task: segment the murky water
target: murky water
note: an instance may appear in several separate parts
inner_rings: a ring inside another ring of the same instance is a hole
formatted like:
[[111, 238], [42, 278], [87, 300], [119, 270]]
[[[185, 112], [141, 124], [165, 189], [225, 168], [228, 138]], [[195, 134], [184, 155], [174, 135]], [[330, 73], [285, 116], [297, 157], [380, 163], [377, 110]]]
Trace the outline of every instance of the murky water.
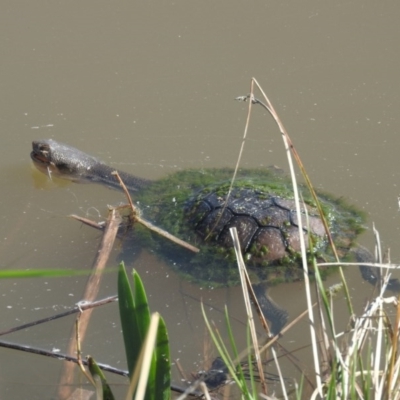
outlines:
[[[57, 268], [85, 269], [91, 266], [101, 236], [65, 216], [74, 213], [95, 218], [106, 213], [106, 205], [124, 201], [121, 194], [97, 186], [52, 183], [32, 168], [29, 156], [32, 139], [51, 137], [83, 149], [117, 167], [147, 178], [157, 178], [183, 168], [233, 166], [236, 161], [246, 119], [246, 105], [232, 100], [249, 92], [250, 77], [256, 77], [274, 103], [305, 163], [314, 185], [347, 198], [369, 214], [369, 227], [375, 221], [385, 247], [390, 248], [393, 261], [400, 261], [398, 197], [400, 193], [398, 166], [400, 90], [397, 17], [400, 7], [396, 2], [367, 4], [363, 1], [254, 3], [238, 2], [138, 2], [121, 4], [89, 2], [42, 3], [10, 2], [2, 8], [0, 28], [1, 70], [0, 128], [2, 141], [0, 163], [1, 204], [0, 245], [2, 269]], [[186, 370], [197, 370], [203, 361], [204, 324], [200, 312], [200, 298], [206, 303], [210, 315], [219, 325], [225, 303], [238, 320], [234, 324], [244, 344], [243, 309], [237, 288], [208, 291], [183, 281], [146, 251], [134, 263], [144, 279], [152, 307], [165, 317], [171, 337], [173, 359], [179, 359]], [[85, 278], [1, 280], [1, 329], [38, 319], [73, 306], [82, 294]], [[60, 364], [0, 348], [0, 398], [54, 398]], [[242, 166], [278, 166], [288, 169], [279, 132], [264, 110], [254, 108]], [[96, 311], [82, 352], [107, 363], [125, 368], [123, 349], [115, 304]], [[64, 319], [1, 338], [47, 349], [65, 350], [73, 319]], [[294, 317], [304, 309], [305, 297], [302, 283], [273, 287], [272, 294]], [[359, 279], [358, 271], [346, 271], [356, 305], [360, 307], [371, 289]], [[306, 320], [281, 340], [288, 347], [297, 347], [307, 331]], [[105, 277], [100, 296], [116, 293], [116, 276], [112, 272]], [[338, 320], [348, 320], [344, 306], [337, 303]], [[369, 230], [360, 241], [371, 248], [373, 236]], [[113, 266], [122, 257], [116, 245]]]

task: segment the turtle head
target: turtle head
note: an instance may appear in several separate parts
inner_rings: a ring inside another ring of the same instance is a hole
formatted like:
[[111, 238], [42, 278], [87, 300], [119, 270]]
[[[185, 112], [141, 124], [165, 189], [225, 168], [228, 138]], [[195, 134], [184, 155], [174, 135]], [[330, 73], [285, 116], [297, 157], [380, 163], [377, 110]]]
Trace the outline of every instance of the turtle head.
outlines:
[[53, 174], [62, 178], [78, 181], [86, 179], [89, 172], [94, 166], [99, 164], [101, 162], [94, 157], [93, 157], [75, 148], [58, 142], [52, 139], [43, 139], [43, 140], [32, 141], [32, 146], [31, 159], [33, 160], [34, 164], [40, 171], [50, 175]]

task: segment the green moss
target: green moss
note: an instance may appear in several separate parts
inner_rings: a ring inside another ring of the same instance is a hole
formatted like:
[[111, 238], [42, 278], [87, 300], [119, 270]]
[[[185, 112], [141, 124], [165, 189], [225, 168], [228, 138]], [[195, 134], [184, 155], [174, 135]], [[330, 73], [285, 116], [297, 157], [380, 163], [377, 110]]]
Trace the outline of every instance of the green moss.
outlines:
[[[149, 187], [134, 195], [134, 200], [142, 211], [143, 217], [182, 239], [199, 247], [201, 251], [195, 255], [162, 238], [143, 229], [135, 229], [138, 239], [168, 261], [172, 260], [171, 265], [184, 276], [191, 280], [215, 286], [222, 286], [238, 284], [237, 264], [233, 248], [226, 248], [213, 242], [216, 235], [212, 232], [206, 244], [187, 221], [192, 220], [192, 224], [198, 223], [209, 212], [205, 209], [199, 211], [195, 210], [204, 194], [215, 192], [218, 196], [224, 196], [229, 188], [233, 171], [229, 169], [211, 169], [209, 170], [186, 170], [175, 173], [157, 181]], [[322, 207], [338, 246], [343, 254], [352, 246], [356, 237], [363, 229], [363, 215], [343, 200], [324, 193], [320, 195]], [[272, 284], [276, 284], [283, 281], [292, 281], [302, 279], [302, 270], [300, 266], [300, 255], [293, 251], [273, 265], [264, 261], [252, 262], [255, 258], [267, 255], [271, 251], [263, 244], [258, 250], [254, 244], [244, 258], [256, 275]], [[265, 194], [265, 200], [272, 196], [293, 199], [291, 181], [272, 170], [261, 170], [256, 169], [239, 171], [234, 187], [253, 189]], [[326, 238], [313, 236], [314, 249], [324, 255], [324, 259], [330, 259], [331, 253], [326, 248]], [[313, 202], [303, 189], [303, 195], [306, 203], [313, 206]], [[284, 225], [291, 225], [289, 221]], [[204, 235], [211, 233], [207, 231]]]

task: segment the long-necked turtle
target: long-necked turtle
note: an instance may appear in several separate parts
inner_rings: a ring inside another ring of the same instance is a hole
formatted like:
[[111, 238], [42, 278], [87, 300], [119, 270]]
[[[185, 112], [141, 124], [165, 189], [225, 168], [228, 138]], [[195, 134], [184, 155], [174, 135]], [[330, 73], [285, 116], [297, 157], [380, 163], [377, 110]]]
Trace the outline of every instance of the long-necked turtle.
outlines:
[[[291, 184], [282, 174], [272, 169], [264, 170], [240, 170], [228, 199], [229, 181], [232, 175], [232, 169], [203, 169], [179, 171], [157, 181], [142, 179], [123, 172], [119, 173], [145, 217], [157, 225], [188, 242], [200, 247], [200, 252], [195, 255], [156, 235], [136, 227], [139, 238], [170, 261], [179, 272], [197, 281], [206, 282], [211, 285], [232, 285], [238, 283], [238, 274], [229, 229], [232, 225], [237, 228], [245, 260], [258, 280], [272, 284], [300, 279], [303, 273], [299, 265], [299, 242], [298, 219], [302, 218], [305, 241], [312, 244], [312, 249], [319, 257], [325, 259], [330, 257], [324, 227], [311, 200], [305, 199], [300, 216], [296, 213]], [[33, 142], [32, 159], [39, 169], [68, 179], [101, 183], [119, 189], [119, 184], [112, 173], [115, 169], [108, 166], [97, 159], [67, 145], [48, 139]], [[341, 254], [346, 255], [353, 245], [355, 237], [362, 231], [362, 216], [358, 211], [332, 196], [321, 194], [320, 199], [333, 236]]]

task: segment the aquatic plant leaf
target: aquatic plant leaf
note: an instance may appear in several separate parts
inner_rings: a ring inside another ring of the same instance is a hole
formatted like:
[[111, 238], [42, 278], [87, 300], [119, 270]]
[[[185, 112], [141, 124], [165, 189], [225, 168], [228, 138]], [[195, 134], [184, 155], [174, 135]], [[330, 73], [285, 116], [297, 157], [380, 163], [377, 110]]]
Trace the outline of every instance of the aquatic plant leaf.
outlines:
[[170, 351], [168, 334], [165, 322], [161, 316], [160, 318], [158, 328], [155, 351], [154, 364], [154, 398], [168, 400], [171, 396], [171, 392], [170, 388], [171, 380]]
[[[123, 262], [119, 267], [118, 285], [119, 307], [129, 374], [131, 380], [137, 367], [142, 368], [138, 364], [144, 362], [141, 353], [145, 345], [146, 338], [149, 330], [151, 317], [146, 294], [142, 281], [136, 271], [133, 271], [133, 291], [130, 285]], [[154, 350], [151, 356], [151, 361], [145, 396], [145, 400], [158, 400], [162, 399], [166, 400], [170, 399], [171, 394], [170, 385], [170, 359], [169, 342], [167, 330], [164, 320], [160, 317]]]
[[119, 266], [118, 283], [119, 308], [124, 341], [128, 367], [129, 375], [131, 377], [138, 361], [141, 349], [144, 342], [149, 325], [150, 317], [148, 306], [143, 302], [147, 302], [145, 294], [143, 295], [144, 290], [139, 277], [134, 277], [135, 287], [138, 291], [134, 297], [125, 268], [123, 261]]
[[105, 400], [113, 400], [115, 399], [112, 392], [110, 387], [107, 382], [105, 376], [93, 358], [89, 356], [88, 359], [88, 366], [90, 373], [93, 378], [95, 382], [99, 380], [100, 380], [102, 389], [102, 399]]
[[151, 317], [147, 297], [142, 281], [137, 272], [133, 269], [133, 291], [135, 312], [136, 322], [139, 333], [139, 337], [141, 338], [141, 343], [143, 343], [145, 339], [150, 325], [150, 321]]

